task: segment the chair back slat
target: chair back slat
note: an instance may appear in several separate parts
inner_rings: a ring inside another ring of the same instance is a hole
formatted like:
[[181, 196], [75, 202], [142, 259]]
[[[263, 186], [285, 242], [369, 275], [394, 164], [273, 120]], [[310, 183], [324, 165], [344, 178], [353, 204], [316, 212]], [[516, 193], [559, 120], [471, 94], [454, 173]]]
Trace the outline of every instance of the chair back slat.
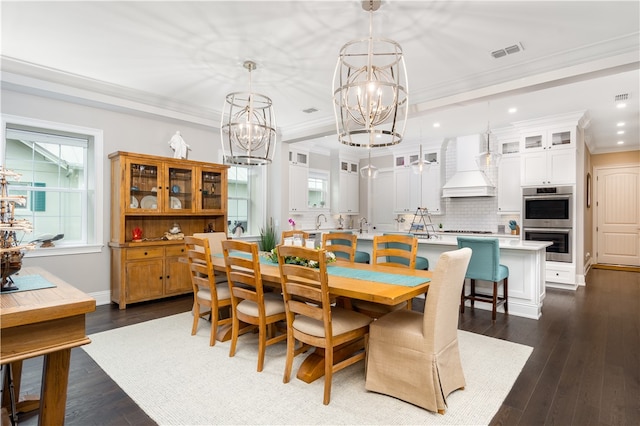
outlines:
[[[310, 317], [317, 320], [330, 322], [331, 306], [326, 270], [326, 254], [325, 250], [308, 249], [303, 247], [281, 245], [277, 247], [285, 304], [288, 310], [287, 316], [298, 314]], [[291, 256], [317, 262], [318, 268], [307, 267], [295, 264], [285, 264], [285, 258]], [[311, 304], [304, 302], [313, 302]]]
[[354, 262], [357, 245], [357, 235], [350, 233], [324, 233], [322, 236], [322, 248], [335, 254], [337, 258], [342, 258], [347, 260], [350, 262]]
[[373, 244], [372, 263], [377, 264], [415, 269], [418, 246], [418, 240], [414, 236], [402, 234], [386, 234], [384, 235], [378, 235], [374, 236]]
[[310, 238], [309, 237], [309, 233], [305, 231], [293, 230], [285, 230], [287, 231], [282, 231], [281, 238], [281, 244], [285, 244], [284, 243], [285, 238], [293, 237], [295, 235], [302, 235], [302, 237], [305, 241]]
[[232, 297], [232, 303], [234, 308], [240, 300], [250, 300], [256, 302], [259, 306], [264, 304], [264, 292], [258, 254], [258, 248], [257, 244], [238, 240], [226, 240], [221, 242], [222, 251], [225, 261], [225, 265], [229, 287]]

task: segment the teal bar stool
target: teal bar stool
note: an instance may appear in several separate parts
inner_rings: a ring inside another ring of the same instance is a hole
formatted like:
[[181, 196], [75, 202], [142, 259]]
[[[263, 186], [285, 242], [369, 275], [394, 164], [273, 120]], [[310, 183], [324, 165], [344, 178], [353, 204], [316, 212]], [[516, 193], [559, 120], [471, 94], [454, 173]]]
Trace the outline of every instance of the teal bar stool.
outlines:
[[[508, 267], [500, 264], [499, 240], [495, 238], [473, 237], [457, 237], [458, 248], [467, 247], [472, 248], [472, 256], [465, 277], [470, 279], [470, 293], [466, 296], [464, 285], [462, 290], [460, 311], [464, 314], [465, 301], [470, 299], [472, 308], [475, 301], [487, 302], [492, 304], [492, 320], [495, 321], [496, 317], [497, 306], [503, 305], [505, 314], [508, 314], [508, 278], [509, 272]], [[493, 283], [493, 291], [491, 295], [476, 292], [475, 283], [476, 280], [488, 281]], [[502, 282], [503, 292], [501, 298], [498, 293], [498, 284]]]
[[[422, 270], [428, 270], [429, 266], [429, 262], [427, 258], [419, 256], [416, 256], [416, 260], [415, 269]], [[388, 243], [388, 248], [397, 248], [401, 249], [410, 250], [410, 247], [404, 244], [398, 243]], [[408, 264], [406, 259], [397, 257], [390, 256], [388, 260], [390, 262]], [[382, 235], [402, 235], [413, 236], [412, 234], [406, 233], [385, 233]]]
[[[366, 263], [366, 264], [370, 263], [370, 254], [366, 252], [362, 251], [358, 251], [356, 250], [354, 258], [354, 263]], [[346, 240], [336, 240], [336, 244], [337, 243], [345, 245], [350, 245], [350, 241]], [[330, 231], [330, 233], [346, 233], [351, 234], [354, 232], [347, 230], [341, 230], [339, 231]], [[336, 253], [336, 257], [343, 257], [343, 254]]]

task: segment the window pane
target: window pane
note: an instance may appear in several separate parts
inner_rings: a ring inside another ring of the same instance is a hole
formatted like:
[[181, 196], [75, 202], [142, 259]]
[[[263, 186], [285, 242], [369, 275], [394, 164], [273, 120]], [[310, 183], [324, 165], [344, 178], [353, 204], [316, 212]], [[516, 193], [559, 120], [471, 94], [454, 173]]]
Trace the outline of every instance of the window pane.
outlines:
[[[95, 232], [89, 232], [87, 218], [92, 217], [93, 208], [95, 201], [94, 190], [89, 191], [87, 180], [87, 167], [90, 149], [89, 136], [76, 137], [57, 133], [53, 130], [30, 128], [12, 128], [7, 124], [4, 148], [6, 168], [22, 175], [18, 181], [9, 181], [8, 193], [26, 196], [26, 205], [14, 207], [16, 218], [29, 220], [33, 227], [33, 233], [23, 236], [25, 241], [32, 240], [48, 235], [64, 234], [64, 238], [55, 245], [73, 244], [80, 245], [95, 241]], [[91, 196], [91, 205], [89, 206], [89, 196]]]

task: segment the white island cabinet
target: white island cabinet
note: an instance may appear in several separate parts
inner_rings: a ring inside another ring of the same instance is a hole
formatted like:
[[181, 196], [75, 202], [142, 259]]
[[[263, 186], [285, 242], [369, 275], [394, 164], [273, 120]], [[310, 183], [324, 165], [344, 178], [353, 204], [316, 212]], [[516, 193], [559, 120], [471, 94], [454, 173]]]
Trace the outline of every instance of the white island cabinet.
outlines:
[[[508, 287], [508, 304], [509, 314], [538, 320], [542, 313], [543, 302], [545, 295], [545, 275], [546, 247], [552, 243], [544, 242], [526, 241], [510, 238], [500, 238], [500, 263], [509, 268]], [[457, 240], [455, 236], [444, 236], [436, 239], [419, 239], [418, 256], [426, 257], [429, 262], [429, 270], [434, 270], [440, 255], [444, 252], [457, 249]], [[371, 254], [373, 234], [358, 235], [358, 250], [367, 252]], [[486, 293], [491, 293], [491, 283], [481, 281], [477, 281], [475, 286], [479, 289], [486, 289]], [[491, 304], [476, 301], [475, 308], [491, 310]], [[503, 312], [500, 306], [498, 312]]]

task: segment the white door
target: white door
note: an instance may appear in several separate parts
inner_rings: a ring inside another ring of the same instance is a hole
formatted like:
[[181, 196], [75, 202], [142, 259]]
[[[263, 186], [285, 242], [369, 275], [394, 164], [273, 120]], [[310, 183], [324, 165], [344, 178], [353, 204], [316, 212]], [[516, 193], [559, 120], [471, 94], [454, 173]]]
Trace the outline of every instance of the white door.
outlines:
[[603, 264], [614, 264], [634, 266], [640, 266], [640, 167], [622, 167], [620, 168], [596, 170], [595, 210], [597, 227], [597, 251], [596, 262]]

